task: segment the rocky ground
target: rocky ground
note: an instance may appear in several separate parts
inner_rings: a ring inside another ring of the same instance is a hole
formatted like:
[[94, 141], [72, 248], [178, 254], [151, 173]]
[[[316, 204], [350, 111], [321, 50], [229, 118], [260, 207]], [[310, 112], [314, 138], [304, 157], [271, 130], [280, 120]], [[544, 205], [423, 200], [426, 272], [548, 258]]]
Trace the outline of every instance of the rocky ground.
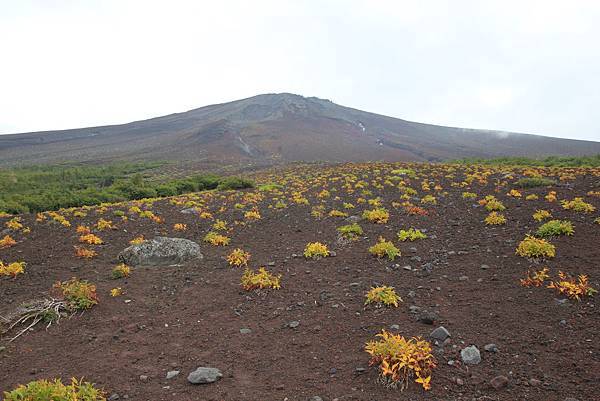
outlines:
[[[0, 316], [7, 316], [22, 303], [52, 295], [52, 283], [78, 276], [97, 285], [99, 304], [47, 328], [40, 324], [11, 343], [15, 330], [4, 334], [0, 343], [0, 391], [37, 379], [83, 377], [105, 390], [110, 400], [440, 400], [599, 400], [600, 346], [596, 340], [600, 322], [596, 298], [571, 299], [544, 287], [525, 288], [518, 282], [528, 271], [547, 266], [551, 273], [588, 274], [592, 287], [600, 288], [600, 225], [594, 222], [600, 213], [580, 213], [562, 208], [560, 201], [579, 197], [600, 208], [600, 170], [536, 170], [558, 182], [554, 186], [520, 190], [522, 197], [507, 196], [517, 180], [533, 171], [435, 165], [380, 164], [355, 164], [327, 167], [298, 167], [257, 175], [258, 182], [282, 185], [237, 192], [212, 192], [175, 198], [60, 212], [72, 226], [60, 225], [50, 214], [38, 222], [35, 215], [20, 216], [24, 228], [3, 231], [18, 243], [0, 251], [0, 261], [26, 261], [25, 273], [13, 278], [0, 278]], [[378, 384], [379, 367], [370, 365], [364, 345], [383, 329], [409, 337], [420, 336], [431, 342], [438, 365], [433, 371], [429, 392], [413, 381], [404, 392]], [[199, 252], [173, 266], [165, 259], [156, 265], [134, 266], [129, 278], [114, 280], [110, 276], [121, 252], [139, 235], [185, 238], [199, 244]], [[527, 259], [514, 254], [518, 243], [541, 224], [531, 218], [536, 209], [550, 210], [554, 218], [573, 222], [575, 235], [551, 238], [557, 257], [544, 261]], [[243, 268], [229, 266], [225, 258], [236, 247], [251, 253], [250, 268], [264, 267], [281, 277], [281, 289], [247, 292], [239, 286]], [[397, 308], [364, 306], [366, 291], [377, 285], [393, 286], [403, 300]], [[493, 194], [505, 204], [506, 225], [488, 226], [483, 222], [488, 213], [478, 201]], [[76, 227], [86, 225], [105, 243], [85, 246], [98, 252], [92, 260], [75, 257], [74, 246], [81, 246]], [[375, 258], [368, 250], [382, 236], [393, 242], [403, 253], [393, 261]], [[202, 241], [218, 219], [227, 223], [221, 233], [232, 239], [228, 246], [214, 246]], [[356, 220], [365, 232], [355, 241], [341, 241], [335, 228]], [[302, 257], [306, 244], [317, 241], [327, 244], [333, 255], [317, 260]], [[385, 225], [361, 219], [364, 210], [376, 208], [377, 200], [391, 214]], [[413, 227], [422, 230], [429, 238], [413, 242], [399, 242], [396, 232]], [[409, 215], [406, 200], [426, 211], [427, 215]], [[110, 220], [116, 228], [101, 230], [94, 228], [100, 219]], [[151, 211], [160, 218], [142, 217], [132, 206]], [[248, 210], [259, 211], [260, 220], [244, 216]], [[331, 210], [343, 211], [349, 216], [329, 217]], [[121, 287], [121, 296], [110, 297], [110, 289]], [[421, 202], [427, 194], [436, 198], [436, 204]], [[544, 198], [550, 191], [556, 191], [556, 202]], [[477, 194], [473, 199], [462, 198], [465, 191]], [[186, 224], [186, 230], [175, 230], [175, 223]], [[0, 218], [3, 229], [11, 217]], [[525, 200], [531, 194], [539, 195], [537, 200]], [[309, 204], [295, 202], [304, 197]]]

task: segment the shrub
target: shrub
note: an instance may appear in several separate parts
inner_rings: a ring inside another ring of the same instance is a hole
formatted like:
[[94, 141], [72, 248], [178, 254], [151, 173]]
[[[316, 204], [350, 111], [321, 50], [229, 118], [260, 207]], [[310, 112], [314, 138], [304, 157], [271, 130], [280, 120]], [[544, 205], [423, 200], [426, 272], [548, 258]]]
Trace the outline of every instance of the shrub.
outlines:
[[183, 231], [187, 230], [187, 225], [183, 223], [176, 223], [175, 225], [174, 223], [173, 229], [176, 231]]
[[386, 209], [382, 208], [378, 208], [371, 210], [365, 210], [362, 215], [363, 218], [369, 220], [367, 221], [373, 222], [379, 224], [384, 224], [388, 222], [389, 217], [389, 213]]
[[276, 276], [269, 272], [263, 267], [260, 267], [256, 273], [249, 269], [245, 269], [243, 276], [242, 274], [241, 283], [242, 286], [245, 290], [250, 291], [256, 289], [263, 289], [267, 288], [278, 289], [280, 288], [280, 281], [281, 275]]
[[20, 217], [16, 217], [6, 222], [5, 225], [8, 229], [15, 231], [16, 231], [23, 228]]
[[0, 249], [8, 248], [15, 245], [16, 243], [16, 241], [9, 235], [5, 235], [0, 241]]
[[539, 258], [543, 259], [548, 258], [553, 258], [555, 255], [555, 247], [551, 244], [543, 239], [539, 239], [526, 234], [526, 238], [520, 242], [516, 251], [516, 254], [523, 257], [532, 258]]
[[527, 188], [544, 187], [551, 186], [556, 184], [556, 182], [552, 180], [547, 178], [537, 177], [525, 177], [527, 178], [522, 178], [515, 182], [515, 186], [522, 188]]
[[408, 241], [414, 241], [427, 238], [427, 235], [423, 233], [419, 230], [413, 229], [415, 228], [411, 228], [408, 230], [400, 230], [397, 235], [398, 235], [398, 239], [403, 242]]
[[559, 281], [552, 281], [547, 288], [556, 289], [560, 294], [564, 294], [571, 298], [576, 299], [579, 301], [582, 296], [591, 296], [598, 292], [598, 291], [590, 286], [586, 275], [579, 275], [577, 280], [570, 277], [561, 271], [559, 271]]
[[117, 287], [112, 289], [111, 288], [110, 293], [111, 297], [117, 297], [122, 295], [123, 293], [123, 291], [121, 287]]
[[515, 189], [511, 189], [507, 194], [508, 196], [515, 197], [519, 198], [523, 196], [522, 195], [521, 192]]
[[223, 231], [227, 230], [227, 222], [219, 219], [216, 219], [216, 220], [212, 227], [214, 230], [218, 230]]
[[477, 197], [477, 194], [470, 192], [463, 192], [462, 194], [462, 198], [465, 199], [473, 199]]
[[253, 181], [244, 178], [238, 177], [228, 177], [221, 180], [217, 187], [217, 190], [232, 190], [250, 188], [254, 187]]
[[130, 275], [131, 269], [130, 267], [123, 263], [121, 263], [113, 268], [112, 271], [111, 275], [113, 279], [117, 279], [124, 278], [128, 277]]
[[366, 295], [365, 305], [373, 303], [377, 304], [377, 306], [385, 305], [386, 306], [393, 306], [398, 307], [398, 301], [402, 302], [402, 300], [396, 293], [393, 287], [385, 286], [380, 286], [378, 287], [373, 287]]
[[507, 220], [506, 219], [504, 215], [496, 212], [491, 212], [484, 220], [486, 225], [501, 225], [505, 224]]
[[365, 351], [371, 355], [370, 366], [378, 365], [380, 369], [380, 377], [383, 383], [393, 387], [400, 386], [403, 391], [408, 386], [410, 381], [413, 377], [416, 383], [420, 383], [425, 390], [429, 390], [432, 371], [436, 366], [436, 361], [432, 353], [432, 348], [430, 343], [424, 340], [419, 337], [407, 339], [399, 335], [394, 335], [382, 329], [382, 333], [377, 335], [381, 340], [368, 342], [365, 347]]
[[431, 195], [426, 195], [421, 199], [421, 203], [426, 204], [437, 204], [437, 201], [435, 197]]
[[250, 210], [245, 213], [244, 216], [247, 220], [256, 220], [261, 219], [261, 216], [258, 210]]
[[96, 256], [97, 256], [97, 252], [81, 247], [76, 246], [74, 247], [75, 251], [75, 255], [80, 258], [90, 259]]
[[574, 231], [573, 224], [568, 221], [554, 220], [550, 220], [539, 227], [536, 232], [536, 236], [544, 238], [561, 235], [573, 235]]
[[401, 256], [401, 253], [399, 249], [395, 247], [393, 243], [389, 241], [387, 241], [382, 237], [380, 237], [377, 244], [374, 245], [369, 248], [369, 252], [373, 255], [379, 258], [386, 256], [393, 261], [397, 256]]
[[97, 229], [103, 231], [101, 230], [109, 229], [113, 229], [117, 228], [113, 225], [112, 221], [108, 221], [101, 218], [97, 223], [96, 225]]
[[144, 242], [145, 240], [143, 235], [140, 235], [138, 236], [128, 242], [132, 245], [138, 245]]
[[354, 224], [345, 225], [337, 228], [337, 230], [340, 234], [342, 236], [345, 238], [351, 239], [355, 239], [359, 236], [363, 234], [363, 230], [362, 230], [361, 226], [356, 223], [352, 223]]
[[533, 275], [528, 270], [526, 278], [520, 280], [521, 285], [525, 287], [538, 287], [542, 286], [545, 280], [549, 278], [548, 271], [550, 270], [546, 267], [541, 270], [533, 272]]
[[493, 197], [487, 201], [485, 205], [486, 210], [490, 211], [504, 211], [506, 208], [501, 201]]
[[594, 222], [595, 223], [600, 225], [600, 217], [599, 217], [595, 219]]
[[538, 195], [534, 194], [530, 194], [525, 197], [526, 200], [535, 200], [539, 199]]
[[54, 284], [54, 288], [58, 289], [67, 303], [67, 307], [72, 311], [82, 311], [90, 308], [99, 303], [96, 293], [96, 286], [85, 281], [81, 281], [75, 278], [62, 282], [58, 282]]
[[332, 217], [348, 217], [348, 214], [344, 212], [337, 210], [332, 210], [329, 212], [329, 216]]
[[552, 215], [549, 211], [545, 210], [536, 210], [536, 211], [533, 215], [533, 219], [539, 222], [547, 218], [551, 218], [553, 216]]
[[227, 257], [227, 260], [230, 266], [247, 266], [248, 262], [250, 258], [250, 253], [246, 252], [239, 248], [235, 248]]
[[329, 256], [329, 251], [327, 245], [323, 244], [319, 242], [315, 242], [311, 243], [308, 243], [305, 248], [304, 252], [304, 256], [307, 258], [318, 259], [322, 257], [326, 257]]
[[27, 263], [23, 262], [13, 262], [8, 264], [4, 264], [1, 260], [0, 262], [0, 276], [11, 276], [14, 278], [18, 275], [24, 273], [24, 269]]
[[59, 378], [52, 381], [44, 380], [39, 380], [33, 381], [25, 385], [20, 385], [15, 389], [4, 393], [4, 401], [106, 401], [104, 392], [96, 388], [92, 383], [86, 382], [72, 378], [70, 385], [64, 385]]
[[203, 238], [204, 241], [216, 246], [225, 246], [229, 244], [230, 240], [228, 237], [219, 234], [215, 232], [211, 231], [205, 235], [204, 240]]
[[95, 245], [99, 245], [103, 243], [103, 241], [99, 237], [95, 235], [90, 233], [85, 235], [80, 236], [79, 241], [80, 242]]
[[570, 201], [564, 200], [561, 203], [564, 209], [576, 211], [576, 212], [589, 213], [593, 212], [596, 208], [592, 205], [586, 202], [580, 197], [577, 197]]

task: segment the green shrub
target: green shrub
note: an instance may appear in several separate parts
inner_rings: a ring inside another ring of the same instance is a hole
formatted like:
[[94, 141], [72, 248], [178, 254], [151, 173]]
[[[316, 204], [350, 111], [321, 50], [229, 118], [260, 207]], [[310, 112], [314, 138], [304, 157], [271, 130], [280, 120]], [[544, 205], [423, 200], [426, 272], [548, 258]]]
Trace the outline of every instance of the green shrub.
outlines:
[[539, 227], [536, 232], [536, 236], [544, 238], [561, 235], [573, 235], [574, 231], [573, 224], [568, 221], [554, 220], [550, 220]]
[[537, 177], [529, 177], [523, 178], [515, 182], [516, 187], [525, 188], [545, 187], [555, 185], [556, 183], [555, 181], [547, 178]]
[[354, 239], [359, 236], [363, 234], [363, 230], [362, 230], [361, 226], [356, 223], [352, 223], [354, 224], [346, 225], [337, 228], [337, 230], [343, 237], [351, 239]]
[[230, 190], [239, 189], [252, 188], [255, 184], [250, 180], [239, 177], [227, 177], [222, 180], [217, 186], [217, 190]]
[[106, 401], [105, 395], [103, 391], [96, 389], [92, 383], [79, 381], [73, 377], [70, 385], [64, 385], [59, 378], [52, 381], [44, 380], [33, 381], [25, 385], [21, 385], [12, 391], [4, 392], [4, 401]]
[[408, 230], [400, 230], [398, 233], [398, 239], [403, 242], [406, 241], [415, 241], [421, 239], [426, 239], [427, 235], [423, 233], [419, 230], [413, 229], [415, 228], [411, 228]]

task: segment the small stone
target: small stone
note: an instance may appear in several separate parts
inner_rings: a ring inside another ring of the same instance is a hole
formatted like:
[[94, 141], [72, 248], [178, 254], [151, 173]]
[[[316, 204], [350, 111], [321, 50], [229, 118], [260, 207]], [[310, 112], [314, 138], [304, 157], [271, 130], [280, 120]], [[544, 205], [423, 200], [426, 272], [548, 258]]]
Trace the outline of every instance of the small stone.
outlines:
[[430, 337], [435, 340], [436, 340], [441, 343], [449, 337], [451, 337], [451, 335], [448, 330], [445, 327], [441, 326], [434, 330], [430, 333]]
[[267, 266], [271, 267], [275, 266], [275, 262], [271, 261], [272, 262], [269, 262], [268, 261]]
[[4, 346], [0, 346], [0, 353], [4, 352], [6, 349], [6, 347]]
[[120, 399], [120, 398], [119, 394], [115, 393], [111, 394], [109, 398], [108, 397], [107, 401], [116, 401]]
[[563, 326], [565, 326], [567, 323], [567, 321], [563, 319], [559, 321], [559, 324]]
[[358, 374], [362, 374], [366, 372], [366, 368], [362, 367], [359, 367], [355, 368], [355, 373]]
[[468, 281], [469, 279], [469, 277], [465, 275], [459, 277], [459, 281]]
[[416, 296], [416, 292], [412, 290], [410, 292], [409, 290], [408, 297], [410, 297], [412, 298]]
[[529, 383], [530, 385], [536, 387], [534, 386], [539, 386], [541, 383], [541, 381], [537, 379], [533, 378], [532, 377], [529, 381]]
[[462, 378], [456, 378], [456, 384], [461, 386], [464, 385], [464, 382]]
[[319, 396], [314, 396], [310, 398], [309, 401], [323, 401], [323, 398]]
[[337, 369], [336, 368], [332, 368], [329, 370], [329, 374], [331, 375], [335, 375], [337, 373]]
[[498, 390], [503, 388], [507, 386], [509, 382], [509, 380], [506, 376], [501, 375], [494, 377], [490, 382], [490, 383], [494, 389]]
[[166, 379], [168, 380], [173, 378], [179, 375], [180, 371], [176, 370], [171, 370], [173, 371], [168, 371], [166, 374]]
[[222, 378], [222, 374], [220, 370], [215, 368], [209, 367], [199, 367], [190, 373], [187, 378], [188, 381], [193, 384], [206, 384], [215, 382]]
[[337, 255], [338, 254], [334, 251], [329, 251], [329, 256], [332, 257], [336, 257]]
[[476, 365], [480, 363], [481, 362], [481, 358], [479, 349], [475, 346], [474, 345], [465, 348], [461, 350], [461, 358], [464, 364]]
[[492, 343], [484, 345], [484, 349], [485, 351], [494, 353], [498, 352], [498, 348], [497, 348], [496, 344]]
[[251, 329], [247, 328], [241, 328], [240, 330], [240, 334], [249, 334], [253, 331]]
[[287, 326], [290, 328], [297, 328], [300, 324], [300, 322], [298, 321], [292, 321], [287, 324]]
[[490, 268], [490, 266], [486, 264], [483, 264], [479, 267], [483, 270], [486, 270]]
[[390, 324], [390, 329], [393, 330], [399, 330], [400, 328], [401, 327], [397, 324], [392, 324], [391, 326]]
[[417, 313], [417, 321], [428, 325], [433, 325], [436, 320], [438, 319], [438, 315], [435, 312], [427, 310], [423, 310]]
[[140, 375], [139, 378], [141, 381], [146, 381], [148, 380], [148, 376], [146, 375]]
[[286, 387], [282, 384], [278, 384], [275, 386], [275, 390], [282, 390]]
[[402, 267], [404, 268], [403, 269], [408, 271], [412, 271], [412, 267], [410, 265], [406, 265]]

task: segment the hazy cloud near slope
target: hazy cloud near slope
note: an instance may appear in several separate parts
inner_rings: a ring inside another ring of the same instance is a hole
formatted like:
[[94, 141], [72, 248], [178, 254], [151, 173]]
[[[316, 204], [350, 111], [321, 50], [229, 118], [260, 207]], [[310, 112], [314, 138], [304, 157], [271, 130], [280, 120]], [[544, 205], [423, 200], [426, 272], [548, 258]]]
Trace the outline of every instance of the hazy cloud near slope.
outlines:
[[403, 1], [261, 1], [197, 2], [105, 1], [101, 2], [35, 1], [0, 1], [0, 29], [2, 54], [7, 62], [0, 64], [0, 132], [5, 133], [99, 125], [132, 121], [269, 92], [290, 92], [331, 99], [341, 104], [410, 120], [444, 125], [534, 133], [572, 138], [600, 140], [600, 124], [594, 115], [600, 100], [600, 46], [596, 38], [600, 37], [600, 3], [592, 1], [500, 1], [496, 2], [456, 1], [407, 2]]

